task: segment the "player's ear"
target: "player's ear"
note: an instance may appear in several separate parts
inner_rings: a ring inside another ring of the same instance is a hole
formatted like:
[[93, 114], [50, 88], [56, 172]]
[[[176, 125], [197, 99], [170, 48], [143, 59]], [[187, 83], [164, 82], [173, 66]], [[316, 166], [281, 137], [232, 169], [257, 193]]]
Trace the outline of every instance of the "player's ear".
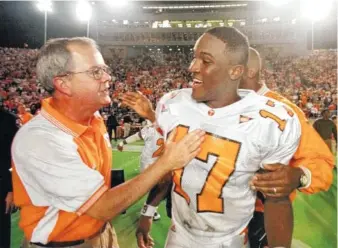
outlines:
[[231, 80], [235, 81], [240, 79], [243, 75], [245, 71], [245, 67], [242, 65], [236, 65], [232, 67], [229, 71], [229, 75]]

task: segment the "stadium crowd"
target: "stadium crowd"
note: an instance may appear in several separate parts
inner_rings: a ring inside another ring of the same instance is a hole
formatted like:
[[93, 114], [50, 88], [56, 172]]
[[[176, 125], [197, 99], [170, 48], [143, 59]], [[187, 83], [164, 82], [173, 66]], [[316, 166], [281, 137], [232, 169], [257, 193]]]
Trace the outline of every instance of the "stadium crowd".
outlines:
[[[280, 93], [299, 106], [308, 117], [318, 118], [323, 109], [329, 109], [332, 116], [337, 114], [337, 91], [336, 87], [337, 77], [336, 63], [337, 59], [336, 51], [326, 51], [317, 51], [305, 57], [267, 57], [261, 79], [269, 88]], [[120, 97], [125, 92], [138, 90], [148, 97], [155, 106], [162, 95], [170, 90], [190, 87], [191, 77], [187, 69], [192, 57], [192, 53], [173, 52], [169, 54], [150, 52], [135, 58], [107, 60], [107, 64], [113, 69], [113, 83], [111, 89], [113, 102], [111, 106], [103, 109], [102, 112], [106, 119], [113, 113], [120, 127], [117, 134], [122, 137], [123, 121], [128, 114], [131, 119], [132, 127], [139, 127], [144, 120], [120, 105]], [[37, 50], [16, 48], [0, 48], [0, 54], [3, 59], [0, 62], [0, 103], [6, 109], [19, 115], [19, 106], [24, 107], [26, 111], [34, 115], [39, 111], [41, 100], [49, 95], [38, 83], [35, 74]]]

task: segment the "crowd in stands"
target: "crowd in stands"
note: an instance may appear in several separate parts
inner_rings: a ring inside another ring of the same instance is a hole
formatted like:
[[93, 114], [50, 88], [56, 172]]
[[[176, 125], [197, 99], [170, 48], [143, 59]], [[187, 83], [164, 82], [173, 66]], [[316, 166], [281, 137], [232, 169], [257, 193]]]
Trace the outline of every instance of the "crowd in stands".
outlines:
[[336, 51], [315, 51], [315, 52], [305, 57], [299, 57], [277, 58], [273, 59], [265, 64], [270, 64], [270, 69], [265, 68], [263, 74], [263, 79], [270, 89], [277, 91], [299, 106], [308, 117], [317, 117], [323, 109], [329, 109], [332, 115], [337, 115], [337, 56]]
[[[336, 86], [337, 80], [337, 58], [336, 51], [317, 51], [305, 57], [270, 58], [265, 60], [265, 67], [262, 74], [262, 81], [266, 83], [268, 87], [280, 93], [295, 103], [305, 112], [307, 116], [317, 118], [323, 109], [330, 109], [332, 116], [337, 114], [337, 90]], [[131, 118], [132, 126], [140, 127], [144, 120], [120, 105], [119, 97], [125, 92], [138, 90], [148, 97], [155, 106], [162, 95], [171, 90], [189, 87], [191, 76], [187, 69], [191, 60], [192, 53], [173, 52], [169, 54], [155, 53], [148, 53], [136, 58], [106, 60], [107, 64], [113, 69], [113, 83], [111, 89], [113, 102], [110, 107], [102, 109], [103, 116], [107, 119], [113, 113], [119, 125], [123, 127], [123, 120]], [[35, 76], [35, 65], [38, 50], [29, 49], [9, 48], [0, 48], [0, 100], [0, 104], [5, 108], [14, 113], [19, 114], [20, 105], [22, 113], [22, 106], [33, 115], [37, 114], [40, 107], [40, 100], [49, 95], [38, 83]], [[120, 136], [124, 135], [120, 132]]]

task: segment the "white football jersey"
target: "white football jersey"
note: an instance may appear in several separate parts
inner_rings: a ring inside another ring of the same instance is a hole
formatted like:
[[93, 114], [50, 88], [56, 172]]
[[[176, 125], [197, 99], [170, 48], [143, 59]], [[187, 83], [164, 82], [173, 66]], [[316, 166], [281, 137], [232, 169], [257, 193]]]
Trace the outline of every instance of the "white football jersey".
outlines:
[[172, 196], [173, 206], [173, 223], [180, 226], [197, 241], [204, 244], [221, 243], [241, 233], [247, 226], [253, 214], [256, 194], [249, 186], [249, 182], [253, 175], [265, 164], [277, 163], [288, 164], [298, 146], [301, 131], [301, 127], [297, 116], [283, 104], [269, 98], [257, 95], [255, 92], [247, 90], [239, 90], [242, 99], [230, 105], [216, 109], [212, 109], [203, 103], [198, 103], [191, 98], [192, 89], [183, 89], [165, 95], [160, 101], [156, 110], [157, 125], [163, 130], [165, 138], [177, 126], [176, 138], [180, 139], [187, 133], [197, 129], [202, 129], [206, 131], [205, 139], [201, 147], [201, 152], [183, 169], [174, 171]]
[[162, 152], [164, 147], [164, 141], [163, 137], [160, 133], [161, 131], [156, 130], [155, 126], [150, 125], [152, 126], [145, 126], [145, 127], [141, 129], [141, 136], [144, 141], [144, 147], [141, 154], [141, 162], [140, 166], [142, 171], [145, 169], [151, 164], [155, 162]]

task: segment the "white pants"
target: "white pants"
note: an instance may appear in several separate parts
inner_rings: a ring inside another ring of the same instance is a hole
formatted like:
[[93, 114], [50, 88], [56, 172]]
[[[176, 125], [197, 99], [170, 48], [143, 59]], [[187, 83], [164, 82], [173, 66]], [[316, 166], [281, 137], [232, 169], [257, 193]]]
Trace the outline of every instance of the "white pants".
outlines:
[[207, 245], [198, 243], [195, 239], [189, 235], [185, 235], [186, 233], [181, 231], [176, 228], [170, 228], [167, 238], [165, 248], [249, 248], [249, 244], [248, 244], [246, 236], [244, 233], [240, 235], [234, 236], [232, 239], [220, 244], [213, 244]]
[[130, 133], [131, 126], [132, 125], [128, 123], [124, 123], [124, 138], [128, 137]]

